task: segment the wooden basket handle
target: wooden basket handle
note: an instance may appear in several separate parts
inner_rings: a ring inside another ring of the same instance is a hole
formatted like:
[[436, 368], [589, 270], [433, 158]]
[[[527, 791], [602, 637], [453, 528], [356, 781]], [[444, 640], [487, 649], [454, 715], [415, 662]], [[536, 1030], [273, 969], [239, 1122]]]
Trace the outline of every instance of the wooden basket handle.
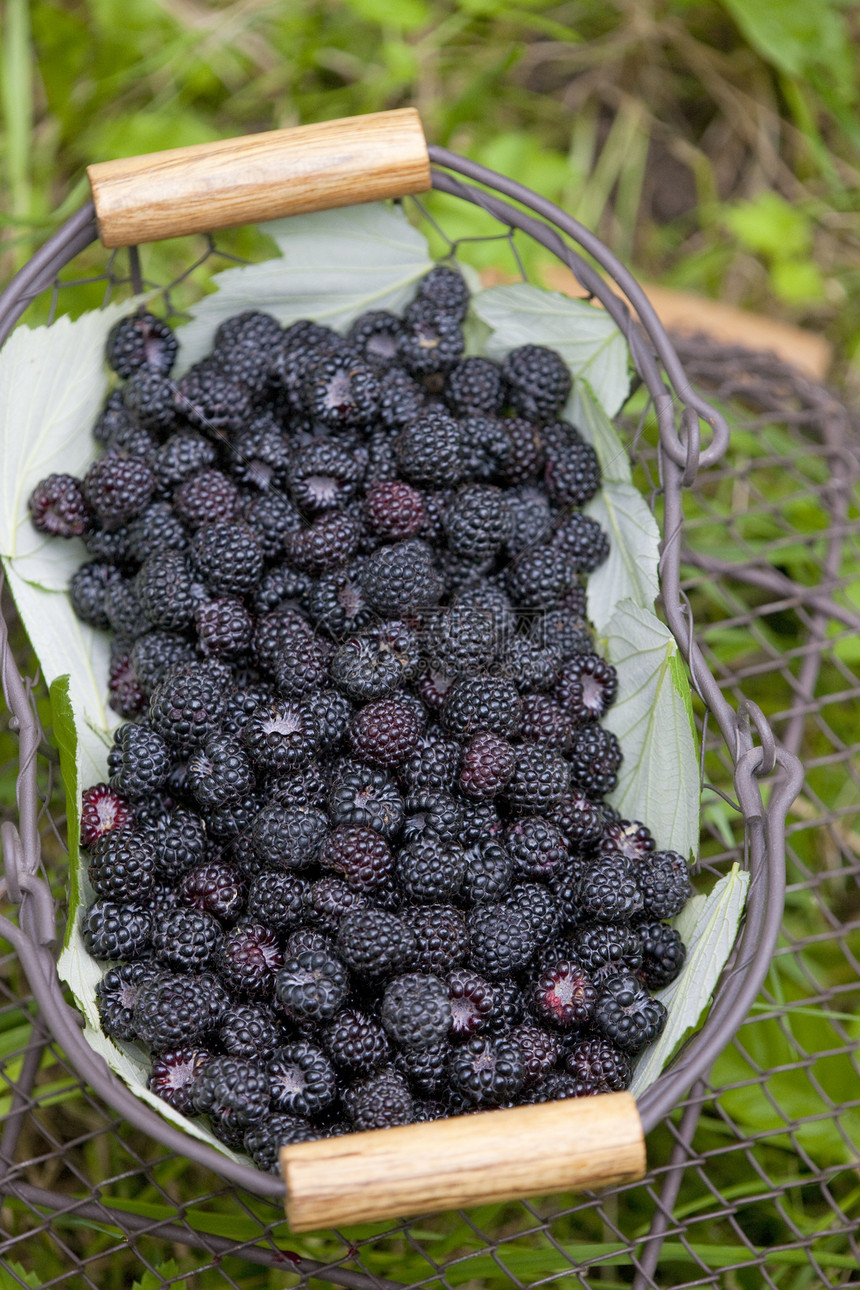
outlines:
[[390, 1217], [399, 1217], [636, 1180], [645, 1174], [644, 1134], [634, 1098], [628, 1093], [616, 1093], [521, 1107], [291, 1145], [281, 1150], [281, 1170], [286, 1188], [286, 1214], [293, 1231], [310, 1231]]
[[91, 165], [87, 170], [92, 190], [101, 241], [107, 247], [124, 246], [425, 191], [431, 187], [429, 159], [421, 122], [415, 109], [410, 108], [286, 129]]

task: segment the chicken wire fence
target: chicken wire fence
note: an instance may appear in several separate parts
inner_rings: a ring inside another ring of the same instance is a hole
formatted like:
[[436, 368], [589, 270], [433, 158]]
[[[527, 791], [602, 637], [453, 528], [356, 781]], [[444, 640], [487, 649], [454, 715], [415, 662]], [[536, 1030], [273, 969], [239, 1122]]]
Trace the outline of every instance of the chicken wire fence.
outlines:
[[[844, 718], [858, 685], [843, 655], [859, 619], [840, 585], [845, 560], [858, 537], [849, 502], [854, 469], [848, 414], [835, 398], [768, 358], [684, 341], [680, 361], [619, 265], [607, 265], [647, 323], [647, 339], [594, 271], [546, 220], [560, 214], [506, 185], [525, 212], [438, 170], [434, 186], [474, 201], [503, 223], [499, 239], [516, 255], [515, 229], [525, 229], [565, 261], [612, 312], [628, 336], [643, 388], [629, 412], [634, 461], [666, 535], [662, 574], [666, 616], [691, 664], [703, 740], [704, 824], [701, 870], [719, 875], [741, 857], [754, 872], [744, 929], [706, 1025], [639, 1105], [649, 1136], [650, 1173], [643, 1182], [604, 1193], [499, 1207], [297, 1239], [282, 1224], [277, 1181], [234, 1171], [184, 1138], [181, 1154], [158, 1118], [123, 1092], [82, 1049], [53, 968], [54, 910], [9, 827], [4, 828], [7, 896], [21, 904], [20, 922], [1, 924], [14, 950], [4, 962], [2, 1074], [6, 1104], [0, 1151], [4, 1276], [27, 1285], [26, 1266], [38, 1263], [40, 1285], [107, 1285], [149, 1275], [155, 1285], [249, 1285], [249, 1265], [259, 1265], [259, 1285], [319, 1279], [332, 1285], [629, 1285], [786, 1284], [786, 1275], [809, 1269], [827, 1285], [847, 1284], [858, 1253], [853, 1242], [858, 1108], [851, 1011], [856, 991], [856, 803], [860, 795]], [[3, 643], [4, 686], [23, 738], [21, 762], [5, 769], [8, 786], [37, 766], [40, 875], [62, 909], [64, 868], [56, 759], [34, 719], [44, 714], [38, 685], [19, 676], [33, 667], [10, 607]], [[48, 246], [17, 291], [20, 304], [52, 282], [53, 307], [63, 289], [55, 272], [92, 239], [91, 216], [82, 213], [60, 252]], [[766, 972], [782, 909], [782, 815], [799, 786], [796, 753], [804, 756], [808, 780], [787, 830], [788, 902], [774, 967], [737, 1039], [722, 1051], [749, 1008]], [[721, 461], [726, 423], [686, 381], [731, 408], [733, 424], [744, 427], [743, 450]], [[126, 277], [136, 290], [143, 281], [135, 252], [127, 276], [111, 266], [91, 276], [110, 292]], [[601, 245], [567, 221], [587, 251], [606, 265]], [[700, 450], [697, 412], [717, 429], [711, 444]], [[801, 507], [815, 534], [800, 537], [792, 520]], [[755, 773], [771, 782], [762, 806]], [[201, 260], [217, 253], [211, 239]]]

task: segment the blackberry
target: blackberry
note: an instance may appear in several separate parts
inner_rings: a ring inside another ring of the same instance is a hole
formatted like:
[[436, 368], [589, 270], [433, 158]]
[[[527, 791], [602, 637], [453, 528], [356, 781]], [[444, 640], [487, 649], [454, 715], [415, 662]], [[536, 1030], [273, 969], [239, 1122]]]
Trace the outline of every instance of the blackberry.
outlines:
[[281, 345], [283, 333], [276, 319], [262, 311], [247, 311], [221, 322], [214, 337], [213, 355], [229, 378], [258, 395], [262, 394], [267, 384], [270, 364]]
[[643, 911], [644, 904], [642, 891], [639, 885], [637, 869], [622, 853], [608, 853], [598, 857], [587, 864], [580, 879], [580, 903], [584, 916], [603, 922], [628, 922]]
[[639, 975], [646, 986], [650, 989], [657, 989], [670, 983], [679, 975], [686, 957], [686, 948], [678, 932], [666, 923], [658, 921], [641, 923], [635, 930], [638, 934], [641, 946], [641, 965]]
[[517, 557], [531, 547], [541, 545], [552, 530], [553, 511], [544, 492], [536, 488], [526, 486], [508, 491], [508, 503], [511, 516], [511, 531], [506, 548], [508, 556]]
[[141, 987], [160, 971], [153, 963], [144, 961], [128, 963], [108, 970], [94, 988], [102, 1031], [111, 1038], [131, 1042], [136, 1036], [134, 1021], [134, 1008]]
[[488, 730], [503, 737], [511, 737], [519, 732], [521, 705], [515, 685], [503, 678], [480, 676], [460, 679], [452, 688], [446, 699], [441, 715], [443, 727], [450, 733], [462, 739], [483, 730]]
[[196, 908], [185, 908], [181, 906], [156, 913], [152, 921], [151, 943], [156, 959], [167, 967], [180, 971], [198, 971], [208, 965], [217, 951], [222, 938], [221, 927], [217, 920], [209, 914]]
[[571, 779], [574, 785], [579, 788], [590, 798], [600, 798], [613, 791], [617, 784], [617, 773], [622, 761], [622, 752], [616, 736], [611, 732], [596, 724], [590, 724], [576, 732], [568, 759]]
[[324, 877], [310, 884], [306, 909], [307, 918], [322, 929], [325, 933], [335, 936], [341, 920], [350, 911], [366, 907], [368, 902], [364, 894], [354, 890], [338, 878]]
[[536, 484], [544, 464], [544, 446], [538, 429], [531, 421], [518, 417], [512, 417], [503, 422], [507, 438], [507, 451], [500, 467], [500, 472], [505, 483], [512, 486], [529, 485]]
[[360, 526], [353, 514], [345, 511], [335, 511], [317, 516], [309, 526], [286, 533], [284, 539], [284, 549], [288, 560], [301, 571], [314, 576], [347, 563], [358, 551], [362, 534]]
[[565, 1053], [564, 1061], [565, 1069], [577, 1080], [588, 1086], [596, 1086], [600, 1092], [613, 1092], [625, 1090], [629, 1085], [632, 1072], [629, 1056], [603, 1036], [578, 1038]]
[[656, 851], [640, 861], [634, 862], [636, 878], [642, 892], [644, 912], [653, 919], [664, 920], [675, 917], [683, 908], [692, 894], [688, 868], [683, 856], [673, 851]]
[[273, 803], [260, 810], [254, 820], [251, 832], [252, 848], [263, 866], [275, 870], [293, 870], [304, 869], [314, 863], [328, 830], [328, 820], [323, 812], [313, 806], [291, 807]]
[[554, 1033], [526, 1021], [508, 1033], [507, 1039], [521, 1052], [525, 1070], [524, 1088], [534, 1088], [542, 1083], [561, 1057], [562, 1049], [560, 1037]]
[[304, 1118], [287, 1114], [271, 1114], [247, 1128], [243, 1134], [242, 1145], [251, 1156], [259, 1169], [265, 1172], [278, 1173], [281, 1148], [295, 1143], [315, 1140], [320, 1134]]
[[352, 698], [364, 702], [389, 696], [417, 674], [421, 661], [419, 638], [405, 624], [390, 620], [378, 628], [361, 636], [352, 638], [343, 643], [336, 652], [330, 666], [331, 680]]
[[460, 803], [448, 793], [409, 794], [405, 802], [407, 814], [403, 831], [403, 839], [406, 844], [420, 840], [428, 834], [447, 844], [457, 841], [460, 837], [463, 818], [463, 810]]
[[536, 646], [547, 648], [556, 654], [563, 662], [576, 655], [592, 653], [594, 649], [592, 635], [583, 616], [567, 607], [561, 607], [536, 615], [532, 622], [529, 638]]
[[576, 575], [566, 554], [560, 549], [544, 545], [531, 548], [519, 556], [508, 571], [507, 586], [512, 599], [524, 610], [539, 610], [553, 608], [575, 581]]
[[318, 438], [310, 441], [294, 451], [289, 465], [288, 478], [293, 501], [302, 512], [313, 514], [342, 508], [354, 497], [363, 477], [365, 464], [359, 453], [350, 450], [331, 438]]
[[115, 729], [113, 746], [108, 754], [108, 766], [111, 788], [130, 802], [141, 800], [156, 791], [165, 782], [170, 771], [171, 759], [167, 744], [158, 732], [143, 724], [124, 724]]
[[590, 801], [580, 789], [573, 785], [563, 800], [552, 807], [547, 817], [560, 828], [571, 851], [577, 851], [592, 846], [601, 836], [604, 824], [604, 815], [602, 809], [596, 804]]
[[116, 528], [128, 521], [145, 509], [155, 489], [155, 478], [151, 469], [144, 461], [112, 451], [91, 465], [81, 482], [81, 490], [86, 505], [106, 529]]
[[553, 963], [546, 968], [532, 986], [531, 999], [533, 1010], [541, 1021], [556, 1026], [563, 1031], [586, 1026], [592, 1017], [599, 993], [581, 966], [574, 960], [561, 960]]
[[214, 440], [224, 439], [236, 434], [250, 418], [252, 407], [251, 394], [246, 386], [227, 374], [214, 354], [213, 355], [188, 369], [175, 386], [173, 398], [175, 408], [188, 423], [201, 430]]
[[554, 546], [564, 554], [574, 572], [587, 574], [592, 572], [607, 559], [610, 549], [609, 538], [598, 522], [576, 510], [569, 513], [557, 529], [553, 541]]
[[436, 669], [452, 677], [473, 676], [490, 668], [498, 650], [499, 640], [493, 615], [485, 609], [458, 603], [433, 615], [429, 621], [426, 632], [426, 650], [431, 669]]
[[567, 763], [561, 754], [553, 749], [537, 745], [524, 745], [517, 748], [516, 769], [505, 791], [506, 800], [510, 809], [518, 814], [547, 815], [552, 807], [564, 799], [569, 787], [569, 772]]
[[449, 1065], [449, 1077], [452, 1088], [474, 1105], [498, 1105], [515, 1097], [525, 1083], [526, 1071], [524, 1058], [519, 1046], [506, 1037], [475, 1036], [461, 1046], [452, 1050]]
[[354, 972], [365, 979], [378, 980], [394, 974], [414, 958], [417, 948], [416, 937], [404, 921], [388, 911], [370, 906], [347, 913], [341, 921], [337, 936], [338, 953]]
[[330, 752], [340, 744], [348, 730], [353, 711], [352, 705], [347, 698], [335, 690], [321, 689], [305, 696], [302, 702], [320, 738], [320, 749], [325, 752]]
[[221, 979], [233, 995], [253, 1000], [265, 1000], [270, 997], [275, 983], [275, 975], [284, 963], [277, 933], [270, 927], [254, 922], [243, 922], [225, 934], [218, 951], [218, 970]]
[[495, 1035], [508, 1035], [510, 1031], [525, 1019], [525, 997], [523, 991], [515, 980], [508, 979], [494, 983], [494, 995], [493, 1008], [487, 1023], [487, 1033]]
[[320, 863], [341, 876], [353, 891], [371, 893], [383, 886], [394, 870], [394, 858], [384, 837], [371, 828], [358, 826], [341, 826], [328, 836], [322, 846], [319, 857]]
[[351, 1084], [343, 1095], [344, 1107], [355, 1129], [360, 1132], [411, 1123], [413, 1115], [413, 1101], [406, 1081], [392, 1067], [386, 1067]]
[[552, 892], [543, 883], [520, 881], [514, 883], [506, 898], [506, 904], [523, 914], [529, 923], [537, 948], [545, 946], [557, 933], [562, 913]]
[[445, 390], [445, 398], [452, 412], [458, 416], [467, 416], [471, 414], [482, 414], [486, 416], [497, 416], [503, 411], [505, 397], [505, 391], [499, 366], [489, 359], [478, 357], [467, 357], [455, 365], [449, 374]]
[[469, 945], [468, 934], [465, 916], [461, 911], [450, 905], [439, 904], [419, 906], [403, 910], [402, 917], [415, 935], [418, 948], [412, 960], [414, 968], [420, 972], [443, 976], [462, 963], [467, 956]]
[[113, 565], [97, 559], [83, 564], [75, 572], [70, 579], [69, 590], [72, 607], [79, 620], [99, 630], [107, 630], [110, 626], [105, 609], [105, 600], [108, 587], [121, 577], [121, 572]]
[[275, 977], [275, 993], [285, 1012], [294, 1020], [321, 1022], [330, 1021], [340, 1010], [348, 994], [349, 984], [347, 969], [339, 958], [327, 951], [304, 951], [285, 961]]
[[427, 708], [436, 713], [440, 712], [454, 683], [454, 678], [432, 668], [427, 668], [416, 681], [414, 687], [415, 691]]
[[524, 742], [539, 744], [562, 752], [571, 744], [573, 733], [573, 726], [570, 718], [556, 701], [544, 694], [528, 694], [523, 696], [522, 705], [522, 725], [521, 734]]
[[279, 563], [270, 567], [265, 571], [250, 597], [250, 603], [254, 612], [262, 616], [279, 607], [283, 607], [285, 601], [294, 600], [304, 604], [308, 599], [312, 590], [312, 581], [309, 576], [284, 563]]
[[260, 799], [253, 795], [246, 798], [236, 799], [218, 808], [210, 810], [207, 815], [207, 827], [210, 837], [217, 842], [241, 842], [247, 835], [260, 808]]
[[474, 906], [469, 915], [470, 953], [469, 962], [474, 969], [491, 980], [501, 980], [525, 967], [537, 947], [533, 929], [524, 911], [512, 905], [488, 902]]
[[432, 726], [422, 737], [417, 748], [398, 769], [398, 777], [409, 795], [432, 794], [451, 791], [454, 785], [459, 757], [459, 746], [453, 741], [446, 739], [438, 727]]
[[508, 388], [510, 401], [519, 414], [539, 422], [551, 422], [558, 416], [570, 392], [572, 383], [569, 370], [559, 355], [552, 350], [540, 345], [527, 344], [509, 352], [502, 364], [502, 375]]
[[154, 1058], [147, 1081], [147, 1087], [175, 1110], [183, 1114], [193, 1114], [192, 1096], [198, 1077], [213, 1058], [213, 1054], [204, 1048], [184, 1047], [162, 1052]]
[[300, 702], [279, 701], [258, 704], [248, 718], [242, 733], [243, 743], [252, 761], [262, 771], [288, 771], [307, 765], [320, 745], [320, 732], [316, 727], [312, 713]]
[[165, 375], [151, 368], [143, 367], [131, 375], [122, 389], [122, 399], [124, 408], [132, 420], [145, 428], [162, 437], [170, 433], [175, 424], [174, 385]]
[[403, 823], [404, 813], [403, 799], [383, 770], [347, 761], [340, 768], [336, 768], [328, 803], [330, 817], [333, 825], [367, 826], [389, 839], [395, 836]]
[[154, 630], [139, 638], [133, 643], [130, 654], [130, 661], [136, 678], [145, 694], [150, 695], [166, 671], [176, 664], [191, 662], [195, 656], [194, 648], [184, 636], [174, 632]]
[[122, 526], [116, 529], [108, 530], [98, 527], [88, 529], [82, 536], [88, 555], [95, 561], [102, 562], [108, 565], [116, 566], [118, 572], [130, 577], [134, 570], [135, 560], [129, 546], [129, 526]]
[[601, 1090], [597, 1085], [584, 1082], [565, 1072], [551, 1071], [540, 1085], [533, 1092], [532, 1100], [543, 1103], [589, 1096], [596, 1096]]
[[559, 665], [559, 656], [548, 649], [537, 648], [528, 640], [521, 636], [512, 636], [507, 643], [500, 667], [502, 673], [520, 692], [527, 693], [546, 690], [554, 683]]
[[258, 665], [267, 671], [272, 671], [279, 652], [285, 642], [296, 639], [312, 639], [312, 629], [303, 615], [293, 606], [286, 604], [260, 616], [255, 627], [253, 643], [253, 654]]
[[466, 850], [466, 865], [460, 898], [467, 904], [479, 904], [497, 901], [507, 893], [511, 885], [513, 874], [513, 860], [504, 846], [492, 839], [486, 839]]
[[202, 864], [206, 858], [207, 840], [206, 829], [201, 818], [191, 811], [180, 807], [157, 821], [143, 826], [155, 845], [157, 875], [171, 883], [179, 880], [190, 870]]
[[401, 319], [388, 311], [373, 311], [362, 315], [352, 324], [347, 335], [348, 342], [375, 371], [386, 371], [395, 360], [397, 352], [397, 344], [402, 328]]
[[284, 1041], [284, 1032], [270, 1008], [263, 1004], [241, 1003], [232, 1005], [222, 1018], [217, 1034], [217, 1042], [227, 1055], [252, 1060], [269, 1058]]
[[448, 1110], [443, 1102], [432, 1099], [414, 1099], [413, 1104], [413, 1123], [427, 1123], [447, 1118], [449, 1114]]
[[188, 541], [184, 527], [168, 502], [156, 501], [149, 504], [143, 512], [129, 523], [127, 533], [127, 543], [129, 555], [141, 563], [158, 551], [167, 549], [184, 552], [188, 549]]
[[490, 731], [486, 730], [473, 735], [463, 752], [461, 767], [458, 781], [460, 789], [467, 797], [482, 800], [497, 796], [508, 784], [514, 772], [517, 759], [513, 746], [504, 739]]
[[185, 756], [204, 744], [209, 737], [217, 732], [225, 706], [222, 675], [213, 669], [218, 665], [189, 663], [172, 666], [152, 693], [149, 706], [149, 718], [153, 728], [179, 756]]
[[444, 413], [428, 412], [409, 423], [402, 431], [395, 445], [400, 472], [411, 484], [448, 487], [459, 482], [464, 476], [466, 466], [465, 447], [462, 433], [456, 420]]
[[112, 327], [108, 335], [105, 348], [105, 356], [108, 366], [122, 378], [126, 378], [139, 369], [147, 367], [166, 375], [170, 372], [178, 350], [178, 342], [171, 328], [162, 320], [147, 312], [141, 311], [120, 320]]
[[416, 377], [424, 377], [446, 372], [458, 362], [464, 352], [464, 337], [458, 321], [449, 314], [426, 306], [408, 313], [403, 324], [403, 330], [398, 342], [398, 358], [409, 373]]
[[370, 606], [383, 616], [397, 618], [408, 617], [434, 606], [442, 594], [441, 580], [433, 565], [431, 549], [422, 542], [411, 539], [378, 549], [369, 557], [361, 572], [361, 583], [365, 597]]
[[605, 821], [602, 837], [599, 841], [598, 848], [600, 852], [620, 852], [636, 863], [648, 862], [656, 847], [654, 838], [647, 826], [639, 821], [630, 821], [621, 819]]
[[179, 895], [183, 903], [211, 915], [223, 923], [233, 922], [244, 909], [245, 883], [235, 867], [223, 861], [212, 860], [191, 870], [183, 877], [179, 890]]
[[269, 1086], [266, 1072], [253, 1060], [220, 1055], [211, 1060], [199, 1075], [193, 1089], [192, 1101], [197, 1113], [214, 1115], [237, 1127], [245, 1127], [263, 1119], [269, 1109]]
[[505, 831], [504, 839], [506, 848], [513, 861], [516, 872], [530, 877], [548, 880], [563, 869], [567, 862], [568, 856], [564, 838], [559, 829], [548, 820], [534, 816], [528, 816], [510, 824]]
[[423, 388], [405, 369], [395, 366], [386, 371], [381, 387], [378, 424], [385, 429], [369, 436], [370, 469], [369, 478], [393, 478], [396, 473], [392, 452], [392, 442], [388, 432], [401, 429], [425, 412], [427, 407], [427, 399]]
[[131, 662], [130, 650], [122, 647], [122, 642], [116, 640], [112, 643], [108, 683], [109, 705], [121, 718], [128, 719], [139, 714], [145, 708], [147, 697], [139, 684]]
[[135, 591], [134, 584], [125, 578], [120, 578], [109, 585], [106, 591], [104, 606], [106, 615], [111, 629], [120, 641], [131, 642], [148, 631], [151, 625], [150, 621], [144, 612]]
[[373, 615], [364, 595], [361, 576], [362, 563], [360, 559], [347, 566], [324, 573], [310, 585], [307, 597], [308, 610], [317, 627], [325, 631], [336, 640], [342, 640], [354, 632], [360, 631], [370, 623]]
[[218, 808], [226, 803], [245, 796], [253, 789], [255, 782], [250, 763], [238, 743], [219, 735], [209, 737], [203, 747], [192, 754], [187, 763], [187, 783], [199, 805], [205, 810]]
[[562, 667], [553, 693], [576, 726], [600, 720], [615, 700], [617, 693], [617, 673], [613, 666], [596, 654], [590, 653], [580, 653], [569, 659]]
[[235, 660], [247, 654], [251, 646], [254, 620], [240, 599], [225, 596], [197, 605], [194, 615], [194, 622], [198, 638], [198, 645], [202, 655]]
[[547, 463], [545, 469], [545, 479], [549, 496], [560, 507], [584, 505], [598, 490], [601, 480], [601, 471], [596, 452], [590, 445], [581, 442], [566, 445], [559, 450], [549, 449], [547, 453]]
[[274, 652], [268, 668], [273, 673], [279, 692], [288, 698], [300, 698], [326, 684], [328, 680], [327, 651], [325, 642], [310, 636], [296, 635], [282, 643]]
[[91, 526], [91, 517], [81, 482], [73, 476], [64, 474], [52, 474], [38, 483], [29, 498], [28, 507], [32, 523], [37, 530], [52, 537], [70, 538], [84, 535]]
[[374, 420], [379, 405], [379, 383], [373, 369], [345, 347], [343, 351], [324, 358], [309, 368], [301, 387], [301, 396], [304, 409], [312, 420], [333, 428], [367, 426]]
[[409, 900], [421, 904], [435, 904], [455, 898], [463, 882], [466, 868], [466, 855], [459, 846], [444, 843], [439, 839], [429, 834], [423, 838], [400, 849], [397, 859], [397, 876], [402, 889]]
[[214, 469], [201, 469], [181, 483], [173, 493], [173, 504], [175, 512], [192, 531], [204, 524], [231, 521], [239, 511], [240, 503], [239, 489], [234, 481], [222, 471]]
[[112, 830], [93, 844], [87, 872], [91, 885], [99, 896], [127, 904], [144, 901], [155, 880], [155, 847], [147, 837], [133, 830]]
[[638, 929], [624, 923], [588, 923], [578, 928], [572, 938], [573, 951], [577, 959], [593, 977], [608, 969], [630, 973], [638, 972], [642, 963], [642, 949]]
[[401, 540], [416, 536], [426, 524], [427, 516], [422, 495], [417, 489], [399, 479], [378, 480], [368, 487], [364, 503], [368, 526], [372, 533], [387, 540]]
[[337, 1081], [334, 1069], [321, 1049], [310, 1043], [301, 1041], [279, 1049], [267, 1063], [266, 1070], [270, 1086], [272, 1107], [277, 1111], [309, 1117], [316, 1116], [330, 1106], [337, 1096]]
[[160, 489], [170, 490], [215, 464], [217, 454], [216, 447], [196, 431], [184, 430], [171, 435], [157, 449], [152, 458], [151, 465]]
[[247, 914], [250, 919], [264, 925], [278, 933], [283, 933], [299, 925], [303, 920], [309, 892], [308, 883], [293, 872], [264, 872], [255, 876], [249, 886], [247, 900]]
[[107, 784], [100, 783], [84, 790], [82, 794], [80, 821], [80, 842], [83, 847], [89, 849], [101, 838], [113, 832], [130, 828], [133, 824], [133, 816], [128, 802]]
[[177, 974], [167, 971], [161, 971], [140, 986], [133, 1010], [133, 1023], [136, 1036], [154, 1052], [158, 1053], [189, 1045], [197, 1045], [216, 1028], [228, 1004], [227, 995], [210, 974]]
[[495, 991], [493, 986], [476, 972], [466, 968], [457, 968], [447, 974], [446, 983], [448, 990], [450, 1013], [450, 1034], [455, 1038], [464, 1038], [480, 1032], [487, 1025], [495, 1004]]
[[[302, 528], [301, 516], [286, 495], [272, 492], [250, 497], [242, 507], [242, 518], [258, 546], [265, 560], [276, 560], [281, 556], [288, 537]], [[259, 592], [259, 578], [250, 591], [256, 596]], [[308, 585], [310, 580], [305, 575], [304, 586]]]
[[236, 435], [229, 446], [227, 461], [232, 477], [247, 488], [257, 490], [265, 494], [271, 490], [277, 492], [284, 489], [288, 482], [291, 457], [289, 443], [277, 421], [269, 414], [261, 414]]
[[393, 978], [385, 989], [380, 1012], [381, 1021], [390, 1038], [399, 1046], [407, 1048], [426, 1048], [439, 1042], [446, 1036], [449, 1027], [450, 1015], [447, 989], [439, 978], [430, 974], [409, 973]]
[[416, 748], [422, 732], [420, 720], [410, 706], [396, 698], [383, 698], [369, 702], [354, 716], [350, 725], [349, 736], [353, 749], [362, 760], [381, 767], [392, 768], [403, 762]]
[[421, 279], [416, 296], [410, 309], [416, 306], [423, 308], [428, 306], [450, 316], [460, 323], [464, 320], [468, 309], [470, 293], [462, 273], [457, 269], [438, 263]]
[[216, 521], [204, 524], [196, 531], [192, 544], [194, 562], [209, 589], [217, 595], [244, 595], [251, 591], [259, 579], [263, 566], [263, 552], [249, 526], [233, 521]]
[[446, 513], [444, 522], [449, 547], [458, 554], [477, 561], [495, 556], [508, 540], [512, 531], [512, 516], [506, 495], [498, 488], [487, 485], [474, 484], [465, 486], [456, 495]]
[[375, 1017], [353, 1009], [346, 1009], [338, 1014], [323, 1030], [322, 1035], [325, 1048], [334, 1064], [351, 1075], [367, 1074], [387, 1062], [391, 1054], [390, 1046], [384, 1029]]
[[145, 559], [134, 580], [134, 593], [150, 625], [165, 631], [176, 632], [190, 626], [201, 597], [184, 553], [163, 548]]
[[406, 1078], [413, 1093], [425, 1098], [440, 1095], [447, 1086], [450, 1046], [444, 1039], [422, 1047], [403, 1047], [396, 1053], [394, 1064], [399, 1073]]
[[651, 998], [634, 975], [625, 973], [605, 979], [601, 985], [593, 1017], [595, 1027], [607, 1038], [625, 1053], [635, 1054], [659, 1037], [665, 1026], [667, 1015], [665, 1007], [659, 1000]]

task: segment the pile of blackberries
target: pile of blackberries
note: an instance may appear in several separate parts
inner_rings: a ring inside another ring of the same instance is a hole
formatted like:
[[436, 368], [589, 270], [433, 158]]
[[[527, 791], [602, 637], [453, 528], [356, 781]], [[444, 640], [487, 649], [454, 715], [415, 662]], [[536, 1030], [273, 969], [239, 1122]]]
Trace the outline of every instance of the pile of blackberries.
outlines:
[[424, 279], [402, 318], [383, 311], [361, 316], [344, 336], [308, 320], [284, 329], [268, 314], [247, 311], [219, 326], [212, 353], [174, 382], [175, 336], [165, 323], [144, 311], [120, 321], [109, 336], [107, 362], [120, 379], [93, 428], [103, 452], [81, 479], [52, 475], [30, 497], [32, 521], [43, 533], [82, 538], [91, 558], [71, 578], [72, 606], [84, 622], [111, 632], [110, 704], [123, 719], [108, 758], [108, 781], [84, 792], [81, 828], [94, 900], [81, 919], [85, 946], [108, 966], [96, 992], [105, 1034], [150, 1050], [150, 1087], [181, 1112], [206, 1115], [219, 1138], [271, 1170], [281, 1143], [627, 1087], [633, 1057], [662, 1032], [666, 1009], [648, 993], [678, 975], [685, 949], [670, 923], [690, 894], [685, 861], [604, 804], [615, 785], [622, 750], [599, 721], [616, 697], [616, 672], [596, 651], [585, 613], [584, 578], [608, 556], [608, 537], [581, 509], [600, 486], [596, 454], [560, 415], [571, 388], [568, 368], [552, 350], [526, 344], [499, 363], [462, 354], [468, 292], [458, 271], [439, 265]]

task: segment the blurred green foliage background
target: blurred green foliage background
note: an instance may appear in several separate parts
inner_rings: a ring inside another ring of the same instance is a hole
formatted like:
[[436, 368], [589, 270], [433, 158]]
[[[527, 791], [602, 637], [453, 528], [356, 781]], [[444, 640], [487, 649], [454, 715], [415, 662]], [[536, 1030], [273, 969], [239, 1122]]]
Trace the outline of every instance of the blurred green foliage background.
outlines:
[[510, 174], [560, 203], [602, 235], [641, 275], [753, 307], [823, 330], [835, 343], [849, 373], [860, 363], [860, 285], [857, 6], [846, 0], [431, 0], [108, 0], [6, 0], [2, 34], [2, 213], [4, 244], [0, 276], [7, 277], [57, 223], [87, 196], [85, 164], [99, 160], [403, 105], [418, 107], [429, 138]]

